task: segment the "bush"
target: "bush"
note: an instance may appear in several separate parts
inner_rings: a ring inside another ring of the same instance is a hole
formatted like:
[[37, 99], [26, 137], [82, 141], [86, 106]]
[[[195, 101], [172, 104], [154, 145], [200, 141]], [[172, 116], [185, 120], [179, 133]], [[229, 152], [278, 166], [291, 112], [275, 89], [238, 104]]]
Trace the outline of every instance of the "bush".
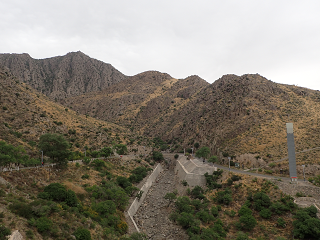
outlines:
[[203, 199], [206, 197], [203, 195], [204, 191], [200, 186], [195, 186], [191, 191], [191, 196], [196, 199]]
[[91, 234], [89, 230], [84, 228], [78, 228], [73, 234], [76, 238], [76, 240], [91, 240]]
[[175, 154], [174, 157], [176, 159], [178, 159], [179, 155], [177, 154]]
[[128, 181], [130, 180], [122, 176], [118, 176], [116, 180], [117, 184], [124, 189], [128, 188], [126, 187], [131, 187], [132, 185], [130, 181]]
[[286, 227], [286, 223], [283, 218], [279, 217], [277, 221], [277, 225], [284, 228]]
[[83, 179], [89, 179], [90, 177], [90, 175], [86, 174], [85, 174], [80, 177]]
[[217, 217], [219, 215], [218, 208], [213, 206], [211, 209], [211, 214], [215, 217]]
[[106, 166], [104, 161], [100, 159], [96, 159], [92, 161], [92, 165], [94, 166], [97, 171], [99, 171], [104, 167]]
[[302, 209], [304, 210], [299, 210], [294, 217], [296, 219], [293, 223], [294, 228], [293, 232], [295, 237], [297, 237], [301, 239], [307, 238], [314, 239], [320, 239], [320, 220], [316, 218], [310, 216], [309, 213], [310, 211], [307, 209]]
[[271, 200], [270, 200], [269, 196], [262, 192], [258, 192], [254, 194], [253, 199], [254, 203], [253, 204], [253, 208], [258, 211], [260, 211], [264, 208], [268, 208], [271, 204]]
[[237, 233], [237, 237], [236, 240], [250, 240], [250, 239], [246, 233], [240, 231], [240, 232]]
[[233, 198], [232, 200], [232, 194], [230, 189], [226, 189], [225, 191], [221, 191], [217, 192], [215, 200], [219, 203], [222, 204], [228, 205], [232, 202]]
[[12, 212], [18, 215], [27, 219], [30, 219], [33, 215], [32, 209], [31, 206], [25, 203], [23, 203], [15, 202], [8, 206], [11, 211]]
[[129, 238], [129, 240], [147, 240], [148, 238], [146, 234], [142, 233], [139, 233], [138, 232], [131, 234], [131, 236]]
[[182, 212], [180, 216], [177, 219], [177, 221], [182, 227], [187, 229], [188, 228], [194, 225], [195, 225], [195, 220], [193, 215], [189, 213], [183, 212]]
[[40, 217], [42, 218], [38, 218], [35, 223], [37, 228], [38, 232], [42, 233], [46, 232], [50, 230], [52, 225], [52, 221], [50, 220], [46, 217]]
[[253, 229], [256, 226], [257, 222], [255, 218], [251, 215], [244, 215], [240, 217], [239, 220], [240, 225], [241, 229], [249, 230], [249, 231]]
[[202, 222], [207, 223], [212, 220], [213, 220], [213, 216], [209, 215], [209, 213], [208, 212], [204, 210], [199, 210], [201, 211], [197, 212], [195, 216], [202, 221]]
[[101, 216], [105, 217], [116, 212], [116, 206], [114, 202], [110, 200], [106, 200], [106, 201], [101, 202], [97, 204], [95, 209], [99, 214], [100, 212]]
[[231, 179], [234, 181], [237, 181], [241, 180], [241, 177], [237, 175], [232, 175]]
[[11, 233], [11, 230], [10, 229], [5, 227], [4, 225], [0, 225], [0, 240], [4, 240], [7, 239], [7, 235], [8, 237]]
[[164, 160], [163, 154], [161, 152], [155, 151], [152, 153], [152, 157], [155, 161], [160, 162], [163, 160]]
[[270, 208], [271, 210], [272, 211], [279, 215], [280, 215], [290, 210], [290, 208], [284, 204], [280, 202], [276, 202], [272, 204]]
[[43, 199], [56, 201], [61, 202], [66, 202], [67, 205], [71, 207], [75, 207], [77, 205], [78, 201], [78, 200], [74, 191], [70, 190], [67, 191], [65, 187], [59, 183], [52, 183], [45, 187], [44, 192], [41, 192], [38, 194], [38, 198], [42, 198]]
[[259, 214], [262, 218], [269, 219], [271, 218], [272, 212], [268, 209], [262, 209], [259, 213]]
[[252, 210], [247, 207], [249, 206], [245, 205], [244, 205], [239, 209], [238, 214], [239, 216], [250, 215], [252, 215]]

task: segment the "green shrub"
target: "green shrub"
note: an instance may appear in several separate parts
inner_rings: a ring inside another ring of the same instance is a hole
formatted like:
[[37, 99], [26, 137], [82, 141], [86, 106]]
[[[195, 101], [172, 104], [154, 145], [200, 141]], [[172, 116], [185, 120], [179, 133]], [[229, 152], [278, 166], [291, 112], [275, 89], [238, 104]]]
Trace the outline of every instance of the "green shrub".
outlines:
[[163, 160], [164, 160], [163, 154], [162, 153], [157, 151], [153, 151], [152, 156], [152, 157], [155, 161], [160, 162]]
[[206, 197], [203, 195], [204, 191], [200, 186], [195, 186], [191, 191], [191, 196], [196, 199], [203, 199]]
[[265, 170], [263, 171], [267, 174], [273, 174], [273, 171], [271, 170]]
[[283, 228], [287, 227], [286, 226], [286, 223], [283, 218], [279, 217], [277, 221], [277, 225]]
[[240, 225], [241, 229], [249, 230], [249, 231], [253, 229], [256, 226], [257, 222], [255, 218], [251, 215], [244, 215], [240, 217], [239, 220]]
[[106, 200], [106, 201], [101, 202], [96, 205], [95, 209], [99, 214], [100, 212], [101, 216], [105, 217], [116, 212], [116, 206], [114, 202], [110, 200]]
[[126, 187], [131, 187], [132, 185], [130, 181], [128, 181], [130, 180], [122, 176], [118, 176], [116, 180], [117, 184], [124, 189], [128, 188]]
[[42, 218], [38, 218], [35, 223], [36, 223], [36, 225], [38, 232], [43, 233], [49, 231], [52, 226], [52, 221], [50, 220], [46, 217], [40, 217]]
[[181, 182], [183, 186], [188, 186], [188, 184], [186, 180], [182, 180]]
[[17, 202], [15, 202], [9, 205], [9, 207], [10, 211], [18, 215], [27, 219], [30, 219], [33, 215], [32, 209], [31, 206], [25, 203]]
[[93, 160], [91, 164], [94, 166], [97, 171], [99, 171], [104, 167], [106, 166], [104, 161], [100, 159], [97, 159]]
[[76, 240], [91, 240], [92, 238], [91, 239], [91, 234], [89, 230], [84, 228], [78, 228], [73, 234], [76, 238]]
[[280, 202], [276, 202], [272, 204], [270, 208], [272, 212], [273, 212], [279, 215], [284, 214], [285, 212], [290, 210], [290, 208], [284, 204]]
[[233, 180], [229, 178], [227, 180], [227, 185], [230, 186], [233, 184]]
[[38, 198], [49, 200], [51, 200], [61, 202], [66, 202], [67, 205], [71, 207], [75, 207], [77, 205], [78, 201], [74, 191], [70, 190], [66, 190], [66, 188], [62, 185], [59, 183], [52, 183], [50, 184], [44, 188], [44, 192], [40, 192], [38, 195]]
[[0, 197], [2, 197], [6, 196], [6, 194], [4, 190], [0, 189]]
[[186, 196], [182, 196], [184, 197], [178, 197], [175, 203], [176, 209], [177, 207], [178, 212], [182, 213], [183, 212], [189, 213], [193, 212], [193, 208], [194, 207], [190, 206], [191, 202], [189, 198]]
[[265, 208], [266, 209], [262, 209], [259, 213], [259, 214], [262, 218], [269, 219], [271, 218], [272, 212], [270, 210]]
[[253, 204], [253, 208], [258, 211], [260, 211], [264, 208], [268, 208], [271, 204], [271, 200], [270, 200], [269, 196], [262, 192], [258, 192], [254, 194], [253, 199], [254, 203]]
[[232, 175], [231, 179], [234, 181], [237, 181], [241, 180], [241, 177], [237, 175]]
[[213, 216], [211, 216], [208, 212], [204, 210], [200, 210], [200, 211], [196, 213], [195, 217], [196, 217], [202, 221], [202, 222], [207, 223], [212, 220], [213, 220]]
[[245, 205], [244, 205], [239, 209], [238, 214], [239, 216], [250, 215], [252, 215], [252, 210], [247, 207], [249, 206]]
[[229, 205], [232, 201], [233, 200], [232, 197], [232, 193], [230, 189], [226, 189], [225, 191], [221, 191], [217, 192], [215, 200], [219, 203], [222, 204]]
[[179, 155], [177, 154], [175, 154], [174, 157], [176, 159], [178, 159]]
[[219, 215], [218, 208], [214, 206], [211, 208], [211, 214], [215, 217], [217, 217]]
[[241, 232], [237, 232], [237, 236], [236, 240], [250, 240], [250, 239], [246, 233], [239, 231]]
[[7, 235], [8, 237], [11, 233], [11, 230], [10, 229], [5, 227], [5, 226], [0, 224], [0, 240], [3, 240], [7, 239]]
[[85, 174], [80, 177], [83, 179], [89, 179], [90, 177], [90, 175], [86, 174]]
[[142, 233], [140, 233], [136, 232], [136, 233], [131, 234], [128, 240], [147, 240], [148, 238], [146, 234]]
[[296, 197], [306, 197], [306, 195], [305, 194], [301, 192], [297, 192], [296, 195]]
[[193, 215], [189, 213], [183, 212], [182, 212], [180, 216], [177, 219], [178, 224], [182, 226], [182, 227], [187, 229], [188, 228], [194, 225], [195, 225], [195, 219]]
[[293, 223], [294, 228], [293, 232], [295, 237], [297, 237], [300, 239], [308, 238], [311, 239], [320, 239], [320, 220], [309, 215], [313, 215], [313, 210], [310, 211], [307, 207], [306, 209], [300, 210], [297, 211], [294, 217], [296, 219]]

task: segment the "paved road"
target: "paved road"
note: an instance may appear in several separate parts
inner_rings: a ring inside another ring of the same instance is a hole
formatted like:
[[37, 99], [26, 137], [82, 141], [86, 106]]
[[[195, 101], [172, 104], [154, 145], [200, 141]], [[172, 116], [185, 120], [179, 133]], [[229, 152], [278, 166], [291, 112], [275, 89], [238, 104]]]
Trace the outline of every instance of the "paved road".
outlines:
[[[249, 175], [262, 178], [277, 179], [281, 179], [283, 181], [287, 181], [291, 182], [291, 178], [286, 177], [282, 177], [269, 175], [254, 173], [241, 170], [237, 169], [230, 168], [230, 171], [236, 173]], [[226, 171], [229, 171], [229, 168], [218, 164], [214, 164], [214, 166], [220, 169], [222, 169]], [[304, 180], [302, 179], [298, 179], [299, 182], [304, 182]]]

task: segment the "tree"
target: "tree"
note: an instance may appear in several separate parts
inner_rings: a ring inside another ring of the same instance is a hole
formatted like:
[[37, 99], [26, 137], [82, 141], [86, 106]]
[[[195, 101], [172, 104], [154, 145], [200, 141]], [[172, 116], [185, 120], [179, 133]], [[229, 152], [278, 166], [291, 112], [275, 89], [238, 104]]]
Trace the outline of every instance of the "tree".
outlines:
[[29, 157], [26, 154], [25, 156], [25, 151], [23, 147], [21, 146], [15, 147], [12, 145], [5, 143], [7, 142], [1, 141], [0, 142], [0, 166], [6, 166], [12, 163], [19, 164], [24, 164], [28, 162]]
[[55, 162], [59, 165], [66, 165], [69, 157], [72, 154], [69, 150], [69, 144], [63, 136], [58, 134], [52, 134], [48, 133], [43, 135], [40, 138], [39, 147], [44, 154], [45, 155], [51, 158]]
[[197, 141], [194, 145], [195, 148], [198, 149], [200, 145]]
[[117, 144], [114, 146], [114, 150], [115, 149], [117, 154], [122, 155], [126, 154], [127, 152], [127, 146], [123, 144]]
[[200, 157], [206, 158], [208, 158], [206, 157], [210, 154], [210, 150], [209, 147], [203, 147], [199, 149], [196, 153], [196, 157], [202, 158]]
[[100, 150], [100, 155], [106, 158], [110, 156], [111, 156], [112, 152], [112, 149], [109, 147], [105, 147]]
[[208, 160], [208, 162], [212, 162], [213, 163], [217, 162], [218, 159], [217, 156], [211, 156]]
[[164, 160], [163, 154], [162, 153], [157, 151], [153, 151], [152, 156], [154, 160], [159, 162], [163, 160]]

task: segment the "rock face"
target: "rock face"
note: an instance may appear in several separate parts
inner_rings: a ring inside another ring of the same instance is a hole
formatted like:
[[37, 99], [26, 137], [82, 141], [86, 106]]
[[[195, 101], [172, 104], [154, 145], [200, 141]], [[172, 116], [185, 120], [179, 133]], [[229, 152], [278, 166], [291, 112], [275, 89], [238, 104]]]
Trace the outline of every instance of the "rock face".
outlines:
[[102, 90], [127, 78], [127, 77], [117, 70], [111, 65], [89, 57], [81, 52], [71, 52], [64, 56], [60, 56], [46, 59], [33, 59], [27, 54], [0, 54], [0, 65], [8, 67], [13, 75], [14, 75], [21, 81], [26, 83], [35, 89], [45, 94], [53, 99], [60, 99], [72, 96], [76, 96], [84, 93]]

